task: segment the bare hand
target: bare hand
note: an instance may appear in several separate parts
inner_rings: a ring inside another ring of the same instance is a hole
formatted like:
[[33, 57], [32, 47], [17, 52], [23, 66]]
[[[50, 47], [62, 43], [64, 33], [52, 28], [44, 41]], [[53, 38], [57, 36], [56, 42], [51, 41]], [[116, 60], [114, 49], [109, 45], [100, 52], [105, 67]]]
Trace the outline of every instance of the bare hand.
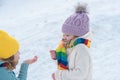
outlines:
[[54, 50], [50, 50], [50, 54], [52, 59], [55, 60], [56, 60], [56, 51]]
[[39, 57], [35, 56], [31, 59], [28, 59], [24, 61], [24, 63], [31, 64], [36, 62], [38, 58]]
[[56, 80], [55, 77], [55, 73], [52, 74], [52, 79], [55, 80]]

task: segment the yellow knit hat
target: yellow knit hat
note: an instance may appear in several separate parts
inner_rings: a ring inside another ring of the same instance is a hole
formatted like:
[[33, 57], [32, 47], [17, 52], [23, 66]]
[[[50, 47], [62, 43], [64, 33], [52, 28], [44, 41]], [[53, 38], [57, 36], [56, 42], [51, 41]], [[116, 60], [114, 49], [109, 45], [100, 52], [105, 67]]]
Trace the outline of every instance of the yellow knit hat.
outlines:
[[19, 49], [19, 45], [18, 41], [11, 36], [9, 34], [2, 30], [0, 30], [0, 58], [1, 58], [5, 59], [10, 57], [15, 54], [16, 54]]

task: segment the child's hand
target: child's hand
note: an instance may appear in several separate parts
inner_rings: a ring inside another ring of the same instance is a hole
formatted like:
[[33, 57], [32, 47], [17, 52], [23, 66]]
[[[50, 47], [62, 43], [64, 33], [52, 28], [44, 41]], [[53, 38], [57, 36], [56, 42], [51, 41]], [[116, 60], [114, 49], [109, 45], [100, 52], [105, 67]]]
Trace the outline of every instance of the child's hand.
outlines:
[[54, 50], [50, 50], [50, 54], [52, 59], [55, 60], [56, 60], [56, 51]]
[[35, 56], [31, 59], [28, 59], [24, 61], [24, 63], [31, 64], [36, 62], [38, 58], [39, 57]]
[[52, 74], [52, 79], [55, 80], [55, 73]]

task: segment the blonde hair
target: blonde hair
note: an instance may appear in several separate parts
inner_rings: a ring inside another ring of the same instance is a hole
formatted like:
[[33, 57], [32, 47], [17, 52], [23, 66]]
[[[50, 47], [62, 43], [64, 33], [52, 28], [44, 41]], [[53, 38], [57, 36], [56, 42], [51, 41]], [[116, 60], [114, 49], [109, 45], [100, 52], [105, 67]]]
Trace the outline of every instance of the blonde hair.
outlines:
[[9, 70], [13, 70], [16, 66], [17, 63], [14, 61], [14, 55], [6, 59], [2, 59], [0, 60], [5, 61], [3, 62], [8, 65], [4, 66]]

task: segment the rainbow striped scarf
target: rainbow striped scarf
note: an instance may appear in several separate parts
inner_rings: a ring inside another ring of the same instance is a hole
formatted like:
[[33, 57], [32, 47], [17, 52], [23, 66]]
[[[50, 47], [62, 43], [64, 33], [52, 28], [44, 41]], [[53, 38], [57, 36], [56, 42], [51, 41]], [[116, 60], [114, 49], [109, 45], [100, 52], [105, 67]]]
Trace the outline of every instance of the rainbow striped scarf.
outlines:
[[[58, 63], [58, 69], [60, 70], [64, 70], [68, 69], [68, 65], [67, 56], [67, 52], [65, 47], [63, 43], [63, 41], [61, 41], [56, 50], [56, 55]], [[90, 47], [90, 41], [88, 39], [78, 38], [71, 44], [70, 43], [70, 48], [71, 48], [77, 45], [78, 44], [85, 44], [89, 49]]]

